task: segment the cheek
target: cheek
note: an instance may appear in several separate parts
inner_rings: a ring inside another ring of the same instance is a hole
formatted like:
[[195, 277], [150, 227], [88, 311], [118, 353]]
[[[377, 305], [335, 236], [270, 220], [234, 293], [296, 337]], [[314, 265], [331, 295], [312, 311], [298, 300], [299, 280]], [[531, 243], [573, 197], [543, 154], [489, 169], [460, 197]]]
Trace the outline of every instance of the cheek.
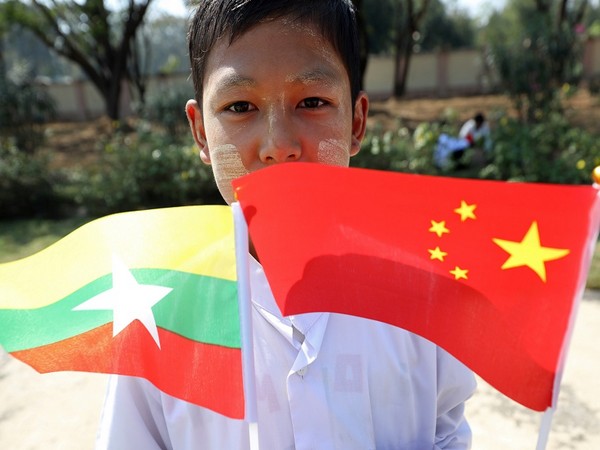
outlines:
[[350, 145], [340, 140], [329, 139], [320, 142], [318, 148], [318, 162], [324, 164], [338, 166], [348, 166], [350, 157]]
[[234, 201], [234, 195], [231, 183], [233, 180], [250, 173], [245, 167], [235, 145], [227, 144], [211, 149], [211, 163], [216, 183], [221, 194], [227, 203], [230, 204]]

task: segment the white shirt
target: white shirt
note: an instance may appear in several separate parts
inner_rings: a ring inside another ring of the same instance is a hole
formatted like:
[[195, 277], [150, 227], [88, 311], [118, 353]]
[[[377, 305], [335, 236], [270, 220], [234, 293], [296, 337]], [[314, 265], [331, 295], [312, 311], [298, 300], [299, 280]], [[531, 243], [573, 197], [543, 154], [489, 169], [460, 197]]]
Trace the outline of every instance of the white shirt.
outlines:
[[475, 119], [470, 119], [463, 124], [459, 132], [459, 139], [467, 139], [467, 136], [471, 135], [473, 142], [483, 142], [483, 149], [487, 151], [491, 150], [491, 132], [488, 123], [484, 121], [478, 129]]
[[[251, 285], [259, 438], [261, 450], [310, 449], [404, 449], [470, 449], [471, 432], [464, 417], [464, 401], [472, 395], [476, 385], [472, 373], [451, 356], [430, 342], [406, 331], [383, 323], [339, 314], [321, 313], [305, 314], [282, 318], [260, 265], [252, 260]], [[247, 424], [171, 397], [157, 390], [146, 380], [114, 375], [110, 381], [96, 449], [126, 450], [135, 449], [151, 450], [156, 449], [248, 449], [249, 445]]]

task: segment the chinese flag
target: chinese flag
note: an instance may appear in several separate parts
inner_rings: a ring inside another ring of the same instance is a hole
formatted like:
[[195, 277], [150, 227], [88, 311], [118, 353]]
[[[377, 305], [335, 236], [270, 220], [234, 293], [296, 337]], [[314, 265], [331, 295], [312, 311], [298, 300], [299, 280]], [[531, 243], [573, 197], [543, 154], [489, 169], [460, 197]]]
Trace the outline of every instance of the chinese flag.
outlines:
[[600, 218], [598, 190], [591, 186], [569, 186], [485, 181], [415, 175], [301, 163], [269, 167], [234, 181], [234, 186], [249, 227], [250, 235], [277, 301], [284, 315], [321, 311], [349, 314], [389, 323], [425, 337], [451, 353], [505, 395], [533, 410], [542, 411], [554, 404], [557, 377], [576, 304], [583, 291]]

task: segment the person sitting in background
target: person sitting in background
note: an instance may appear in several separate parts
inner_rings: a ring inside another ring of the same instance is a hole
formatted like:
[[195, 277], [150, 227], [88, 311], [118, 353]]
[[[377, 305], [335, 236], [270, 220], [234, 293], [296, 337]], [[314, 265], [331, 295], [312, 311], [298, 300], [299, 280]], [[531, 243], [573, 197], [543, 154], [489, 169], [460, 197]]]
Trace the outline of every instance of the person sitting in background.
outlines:
[[478, 112], [474, 117], [468, 120], [462, 125], [457, 138], [444, 133], [440, 134], [434, 153], [434, 162], [438, 168], [447, 168], [453, 162], [455, 167], [463, 165], [462, 159], [465, 152], [468, 148], [480, 149], [487, 153], [491, 150], [491, 135], [489, 126], [485, 119], [484, 113]]
[[491, 135], [489, 126], [482, 112], [478, 112], [475, 116], [464, 123], [459, 132], [459, 138], [466, 139], [469, 143], [469, 147], [474, 147], [481, 148], [487, 152], [491, 150]]

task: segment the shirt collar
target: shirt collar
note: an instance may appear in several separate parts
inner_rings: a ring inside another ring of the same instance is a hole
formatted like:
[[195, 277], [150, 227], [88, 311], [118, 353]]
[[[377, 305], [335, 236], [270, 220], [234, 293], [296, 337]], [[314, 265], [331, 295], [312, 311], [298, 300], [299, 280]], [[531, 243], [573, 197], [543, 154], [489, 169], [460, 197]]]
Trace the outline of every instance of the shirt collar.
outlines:
[[325, 313], [308, 313], [283, 317], [279, 308], [274, 298], [262, 266], [257, 260], [250, 256], [250, 275], [251, 295], [253, 304], [264, 317], [281, 332], [287, 336], [288, 332], [283, 332], [281, 325], [286, 328], [290, 328], [290, 335], [289, 339], [292, 339], [291, 334], [291, 329], [292, 325], [305, 336], [309, 335], [311, 329], [319, 320]]

